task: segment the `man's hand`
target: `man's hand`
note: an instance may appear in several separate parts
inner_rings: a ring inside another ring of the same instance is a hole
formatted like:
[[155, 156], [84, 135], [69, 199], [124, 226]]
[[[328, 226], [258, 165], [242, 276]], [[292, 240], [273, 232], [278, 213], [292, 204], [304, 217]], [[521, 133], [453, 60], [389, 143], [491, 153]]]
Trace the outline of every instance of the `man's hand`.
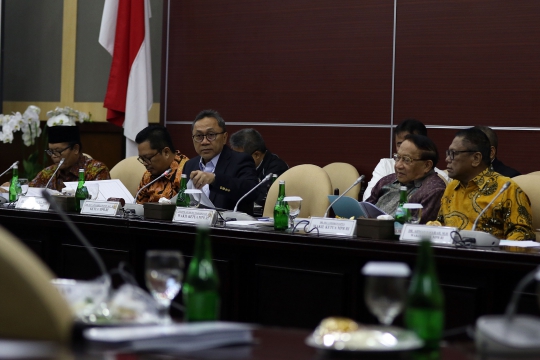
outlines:
[[201, 189], [204, 185], [213, 183], [215, 179], [215, 177], [214, 173], [209, 172], [205, 172], [197, 170], [198, 171], [192, 171], [190, 175], [190, 179], [191, 179], [193, 184], [197, 189]]

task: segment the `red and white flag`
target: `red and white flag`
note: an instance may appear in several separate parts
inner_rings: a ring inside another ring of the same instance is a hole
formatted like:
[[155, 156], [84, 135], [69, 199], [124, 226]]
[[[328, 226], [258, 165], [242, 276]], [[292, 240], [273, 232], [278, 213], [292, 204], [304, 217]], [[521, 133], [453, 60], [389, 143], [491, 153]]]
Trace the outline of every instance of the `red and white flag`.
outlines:
[[149, 25], [150, 9], [149, 0], [105, 0], [99, 39], [99, 43], [112, 55], [112, 62], [106, 96], [104, 102], [104, 107], [108, 109], [106, 120], [118, 126], [123, 126], [126, 139], [126, 157], [138, 155], [137, 147], [134, 141], [137, 133], [148, 125], [148, 112], [153, 104]]

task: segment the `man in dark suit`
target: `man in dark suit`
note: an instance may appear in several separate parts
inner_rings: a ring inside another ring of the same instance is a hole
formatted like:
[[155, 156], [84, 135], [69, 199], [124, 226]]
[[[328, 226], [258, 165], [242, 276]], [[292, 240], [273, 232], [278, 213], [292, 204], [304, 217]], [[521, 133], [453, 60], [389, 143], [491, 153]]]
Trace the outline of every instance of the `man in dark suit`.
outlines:
[[[245, 128], [231, 135], [230, 140], [230, 146], [234, 151], [243, 152], [252, 156], [255, 162], [259, 181], [263, 180], [268, 174], [273, 174], [279, 176], [290, 168], [289, 166], [275, 154], [271, 152], [267, 148], [263, 138], [259, 132], [252, 128]], [[255, 202], [264, 208], [267, 194], [272, 182], [268, 181], [267, 183], [262, 185], [257, 189], [259, 194]]]
[[[205, 193], [217, 208], [233, 209], [240, 198], [257, 185], [258, 181], [256, 173], [255, 163], [252, 157], [246, 154], [233, 151], [226, 145], [228, 136], [223, 118], [215, 110], [205, 110], [198, 114], [192, 125], [192, 137], [195, 149], [199, 156], [189, 160], [184, 166], [183, 171], [191, 180], [195, 188], [200, 189]], [[257, 196], [257, 192], [255, 191], [239, 203], [238, 210], [249, 214], [253, 214], [253, 202]]]
[[491, 165], [492, 170], [497, 172], [504, 176], [511, 178], [522, 174], [520, 172], [506, 165], [496, 157], [498, 148], [498, 138], [495, 132], [490, 128], [486, 126], [475, 126], [480, 130], [485, 133], [489, 140], [491, 145], [490, 153]]

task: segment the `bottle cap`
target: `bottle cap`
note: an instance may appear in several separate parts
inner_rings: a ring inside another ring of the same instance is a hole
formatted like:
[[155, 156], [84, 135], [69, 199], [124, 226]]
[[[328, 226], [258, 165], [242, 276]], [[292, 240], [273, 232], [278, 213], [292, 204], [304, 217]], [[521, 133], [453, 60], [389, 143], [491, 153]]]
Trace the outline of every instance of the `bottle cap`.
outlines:
[[405, 203], [403, 206], [403, 208], [410, 209], [423, 209], [423, 206], [421, 204], [415, 203]]
[[400, 191], [404, 191], [405, 190], [406, 192], [407, 188], [406, 186], [401, 186], [400, 189]]
[[187, 174], [181, 174], [181, 178], [187, 178]]
[[362, 274], [368, 276], [377, 276], [406, 277], [410, 275], [410, 269], [407, 264], [399, 262], [368, 262], [362, 269]]
[[279, 184], [285, 184], [285, 180], [281, 180], [280, 179]]

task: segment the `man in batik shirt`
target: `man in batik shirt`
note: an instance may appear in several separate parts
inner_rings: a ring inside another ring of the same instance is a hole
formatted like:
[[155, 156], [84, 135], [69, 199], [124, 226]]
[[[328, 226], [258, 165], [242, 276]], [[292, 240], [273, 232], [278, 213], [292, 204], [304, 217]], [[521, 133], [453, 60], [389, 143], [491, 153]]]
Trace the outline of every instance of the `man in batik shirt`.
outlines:
[[499, 196], [478, 221], [476, 230], [487, 232], [500, 239], [517, 240], [534, 240], [536, 236], [532, 229], [532, 214], [529, 198], [517, 184], [509, 178], [501, 175], [490, 168], [490, 143], [488, 137], [478, 128], [469, 128], [458, 132], [446, 153], [447, 168], [449, 177], [455, 179], [448, 184], [442, 198], [438, 219], [443, 225], [462, 229], [471, 230], [477, 217], [498, 194], [505, 183], [509, 182], [509, 187]]
[[[181, 176], [184, 165], [188, 159], [186, 156], [175, 150], [169, 133], [165, 127], [157, 125], [152, 125], [140, 131], [137, 135], [135, 140], [138, 145], [139, 161], [145, 166], [147, 171], [144, 174], [138, 189], [142, 189], [136, 199], [138, 204], [149, 202], [158, 202], [160, 198], [165, 198], [170, 199], [177, 194], [180, 186]], [[162, 174], [170, 168], [170, 173], [156, 181], [149, 186], [144, 188]]]
[[[48, 124], [48, 150], [45, 151], [51, 158], [54, 164], [42, 170], [29, 184], [30, 187], [45, 187], [49, 183], [48, 188], [60, 191], [65, 187], [64, 183], [69, 182], [78, 181], [79, 177], [79, 169], [85, 169], [85, 181], [110, 179], [109, 171], [107, 167], [104, 163], [83, 155], [78, 126], [69, 123], [51, 125]], [[57, 171], [58, 165], [63, 158], [63, 163]]]

